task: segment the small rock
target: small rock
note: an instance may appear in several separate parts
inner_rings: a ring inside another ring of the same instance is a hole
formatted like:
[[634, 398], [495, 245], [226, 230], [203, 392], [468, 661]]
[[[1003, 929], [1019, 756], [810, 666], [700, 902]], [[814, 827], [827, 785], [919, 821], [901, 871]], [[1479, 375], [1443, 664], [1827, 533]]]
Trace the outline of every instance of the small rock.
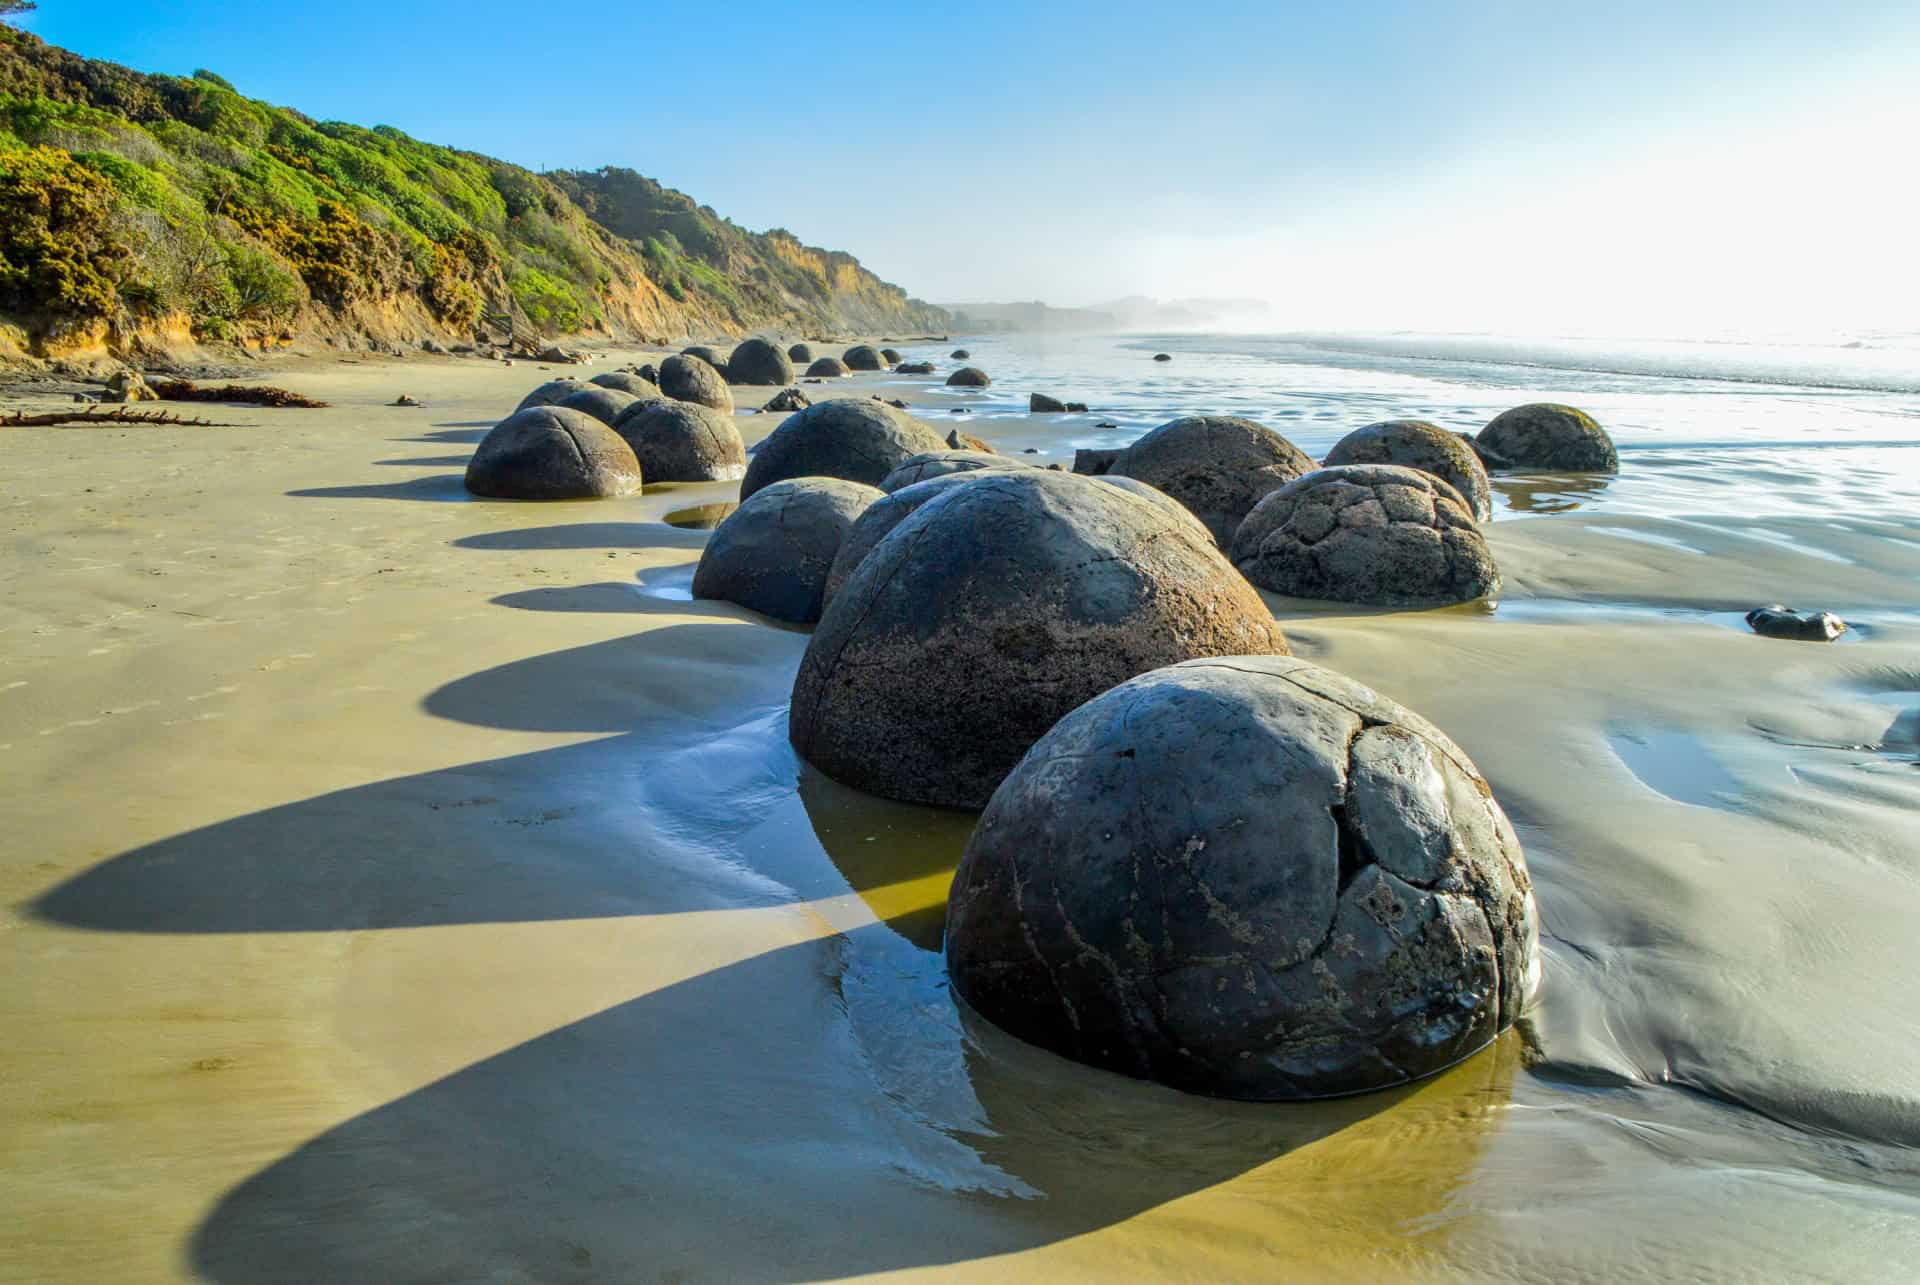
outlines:
[[1040, 454], [1041, 452], [1036, 448], [1024, 448], [1022, 453], [1027, 454]]
[[791, 412], [804, 409], [812, 404], [810, 399], [796, 388], [787, 388], [774, 397], [761, 408], [768, 412]]
[[1805, 641], [1832, 642], [1848, 629], [1847, 623], [1829, 611], [1803, 611], [1775, 604], [1749, 611], [1744, 619], [1756, 633], [1769, 638]]
[[1173, 359], [1170, 354], [1162, 352], [1155, 354], [1152, 360], [1159, 362], [1169, 362]]
[[970, 352], [963, 348], [954, 350], [950, 355], [951, 359], [958, 360], [966, 360], [970, 358]]
[[419, 407], [421, 404], [418, 400], [409, 395], [403, 393], [397, 397], [391, 405], [398, 407]]
[[1096, 427], [1102, 429], [1115, 429], [1119, 426], [1113, 422], [1104, 420], [1097, 423]]
[[1029, 400], [1029, 407], [1030, 413], [1063, 413], [1068, 409], [1067, 404], [1048, 395], [1039, 393], [1031, 393]]

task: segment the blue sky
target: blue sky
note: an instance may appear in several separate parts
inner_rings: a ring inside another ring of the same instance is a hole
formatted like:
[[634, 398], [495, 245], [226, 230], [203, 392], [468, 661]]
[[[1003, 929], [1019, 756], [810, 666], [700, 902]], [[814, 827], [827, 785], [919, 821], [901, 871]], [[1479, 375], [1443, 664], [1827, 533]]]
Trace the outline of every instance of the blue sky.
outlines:
[[1915, 312], [1913, 141], [1919, 128], [1920, 4], [1521, 4], [1051, 3], [849, 7], [733, 1], [695, 6], [546, 0], [238, 5], [200, 0], [47, 0], [27, 25], [56, 44], [151, 71], [217, 70], [244, 91], [323, 117], [384, 125], [539, 167], [627, 165], [684, 190], [748, 227], [787, 226], [811, 242], [849, 250], [922, 296], [943, 300], [1038, 297], [1069, 305], [1122, 294], [1245, 294], [1274, 299], [1284, 323], [1518, 328], [1886, 324]]

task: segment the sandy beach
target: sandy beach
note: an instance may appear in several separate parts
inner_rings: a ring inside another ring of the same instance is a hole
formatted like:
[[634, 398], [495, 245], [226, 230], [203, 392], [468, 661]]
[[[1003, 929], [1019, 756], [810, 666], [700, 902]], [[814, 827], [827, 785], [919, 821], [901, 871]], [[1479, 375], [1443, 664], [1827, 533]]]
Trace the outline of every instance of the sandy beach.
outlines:
[[[897, 1272], [976, 1279], [1900, 1279], [1920, 1246], [1920, 1114], [1911, 943], [1920, 908], [1920, 549], [1908, 524], [1848, 512], [1675, 520], [1648, 513], [1527, 515], [1537, 480], [1495, 479], [1505, 507], [1486, 532], [1507, 581], [1499, 606], [1381, 612], [1269, 598], [1295, 649], [1428, 715], [1474, 757], [1518, 827], [1538, 891], [1547, 976], [1535, 1011], [1492, 1049], [1411, 1088], [1304, 1107], [1201, 1100], [1074, 1065], [1018, 1043], [954, 1009], [938, 952], [947, 883], [973, 818], [861, 797], [800, 765], [785, 741], [785, 702], [807, 635], [687, 592], [707, 532], [678, 514], [733, 501], [737, 483], [652, 487], [635, 499], [538, 504], [472, 500], [460, 480], [473, 444], [546, 373], [533, 364], [375, 357], [286, 361], [265, 378], [332, 403], [330, 410], [180, 407], [235, 426], [0, 429], [0, 559], [1, 1042], [0, 1190], [14, 1227], [0, 1270], [6, 1280], [792, 1280]], [[939, 377], [848, 379], [831, 395], [904, 397], [933, 423], [1070, 466], [1073, 448], [1039, 416], [954, 416]], [[1774, 600], [1844, 611], [1857, 628], [1829, 647], [1758, 639], [1738, 614]], [[641, 355], [614, 349], [574, 372], [584, 378]], [[782, 416], [741, 414], [751, 444]], [[949, 344], [900, 345], [947, 368]]]

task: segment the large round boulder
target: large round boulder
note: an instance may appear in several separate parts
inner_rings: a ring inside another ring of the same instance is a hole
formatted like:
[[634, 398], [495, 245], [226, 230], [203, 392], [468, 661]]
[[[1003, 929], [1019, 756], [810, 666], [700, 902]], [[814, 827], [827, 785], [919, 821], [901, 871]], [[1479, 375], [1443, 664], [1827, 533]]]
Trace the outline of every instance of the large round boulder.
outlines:
[[849, 369], [855, 371], [879, 371], [885, 369], [886, 363], [878, 350], [868, 345], [857, 345], [846, 350], [842, 359]]
[[1475, 451], [1457, 434], [1421, 420], [1390, 420], [1369, 425], [1344, 436], [1323, 458], [1326, 466], [1358, 464], [1391, 464], [1415, 468], [1442, 478], [1465, 498], [1475, 518], [1483, 522], [1492, 518], [1491, 489], [1486, 469]]
[[824, 603], [829, 605], [866, 556], [897, 526], [920, 507], [943, 493], [951, 486], [975, 480], [982, 474], [978, 471], [944, 473], [886, 493], [860, 514], [836, 555], [825, 584]]
[[649, 483], [674, 482], [730, 481], [743, 477], [747, 459], [741, 436], [731, 417], [696, 403], [659, 399], [634, 404], [615, 422], [615, 429], [632, 448]]
[[1591, 416], [1573, 407], [1541, 402], [1522, 406], [1500, 413], [1481, 430], [1476, 442], [1491, 457], [1504, 461], [1502, 467], [1520, 471], [1617, 473], [1620, 465], [1616, 448], [1608, 433]]
[[1537, 915], [1522, 848], [1489, 787], [1468, 756], [1428, 721], [1337, 673], [1292, 658], [1238, 657], [1177, 664], [1125, 682], [1064, 716], [995, 791], [966, 849], [951, 886], [945, 950], [953, 988], [973, 1009], [1013, 1035], [1085, 1063], [1197, 1093], [1256, 1100], [1304, 1099], [1382, 1089], [1435, 1073], [1486, 1046], [1520, 1015], [1540, 980]]
[[486, 497], [535, 500], [597, 498], [635, 494], [641, 490], [642, 471], [632, 449], [611, 427], [582, 412], [551, 406], [539, 406], [518, 411], [494, 427], [479, 444], [466, 469], [465, 484], [469, 492]]
[[837, 378], [846, 377], [850, 372], [847, 366], [840, 359], [832, 357], [822, 357], [812, 362], [804, 372], [808, 377], [819, 378]]
[[872, 486], [826, 477], [800, 477], [773, 483], [745, 501], [713, 531], [696, 570], [692, 588], [694, 598], [726, 600], [778, 619], [799, 623], [819, 620], [827, 575], [843, 539], [861, 512], [882, 494]]
[[889, 347], [880, 349], [881, 358], [890, 366], [897, 366], [904, 361], [903, 355], [896, 349]]
[[724, 359], [715, 348], [705, 345], [693, 345], [682, 349], [682, 355], [695, 357], [717, 370], [723, 368], [725, 363]]
[[794, 364], [809, 363], [814, 361], [815, 357], [810, 345], [803, 343], [795, 343], [787, 349], [787, 356]]
[[983, 388], [991, 386], [991, 379], [984, 371], [976, 367], [966, 366], [958, 369], [951, 373], [945, 382], [949, 386], [960, 387]]
[[624, 392], [640, 398], [656, 398], [661, 396], [659, 389], [652, 381], [642, 376], [636, 371], [621, 370], [601, 374], [593, 377], [589, 382], [595, 385]]
[[789, 384], [794, 378], [794, 368], [788, 356], [777, 347], [763, 339], [751, 338], [744, 341], [734, 349], [726, 365], [726, 374], [733, 384], [761, 386], [779, 386]]
[[967, 449], [946, 449], [913, 456], [886, 476], [880, 483], [880, 489], [890, 493], [921, 481], [951, 473], [1010, 468], [1032, 468], [1032, 465], [1013, 457]]
[[[621, 413], [642, 401], [640, 397], [617, 389], [589, 384], [578, 386], [576, 391], [557, 404], [562, 407], [587, 414], [610, 426], [616, 422]], [[659, 398], [657, 390], [651, 396]]]
[[530, 392], [516, 407], [516, 412], [537, 407], [556, 405], [581, 389], [580, 381], [567, 377], [546, 382]]
[[659, 371], [659, 389], [667, 396], [675, 399], [704, 405], [730, 414], [734, 408], [733, 398], [725, 380], [713, 366], [698, 356], [683, 354], [666, 358]]
[[928, 425], [879, 401], [838, 399], [817, 403], [787, 418], [756, 449], [742, 486], [743, 498], [780, 479], [807, 476], [836, 477], [875, 486], [914, 455], [945, 450], [944, 440]]
[[789, 735], [799, 754], [838, 781], [887, 798], [957, 807], [980, 807], [1022, 754], [1067, 711], [1134, 674], [1199, 655], [1284, 654], [1287, 643], [1263, 602], [1208, 541], [1136, 495], [1064, 472], [1022, 469], [976, 473], [912, 512], [865, 556], [833, 598], [803, 658], [793, 689]]
[[1265, 498], [1244, 521], [1232, 544], [1233, 561], [1256, 585], [1289, 596], [1387, 606], [1433, 605], [1471, 601], [1497, 592], [1500, 582], [1494, 559], [1464, 497], [1437, 476], [1416, 469], [1390, 465], [1351, 465], [1317, 469]]
[[1104, 471], [1141, 480], [1179, 501], [1206, 525], [1223, 549], [1229, 546], [1242, 520], [1262, 498], [1315, 467], [1312, 460], [1283, 436], [1253, 421], [1233, 416], [1190, 416], [1171, 421], [1147, 433], [1118, 454]]

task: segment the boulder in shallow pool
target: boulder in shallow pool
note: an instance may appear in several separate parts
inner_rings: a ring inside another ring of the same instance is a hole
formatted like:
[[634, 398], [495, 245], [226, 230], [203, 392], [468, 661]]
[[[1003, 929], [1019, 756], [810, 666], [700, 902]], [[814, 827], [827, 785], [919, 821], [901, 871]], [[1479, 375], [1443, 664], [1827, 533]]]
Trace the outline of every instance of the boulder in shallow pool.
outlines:
[[495, 498], [539, 500], [597, 498], [635, 494], [641, 490], [642, 471], [632, 449], [611, 427], [582, 412], [551, 406], [536, 406], [515, 413], [494, 427], [478, 445], [465, 473], [465, 487], [474, 494]]
[[602, 386], [584, 385], [560, 402], [559, 406], [587, 414], [609, 425], [613, 425], [624, 411], [644, 400], [659, 399], [660, 393], [652, 391], [651, 396], [645, 399], [617, 389]]
[[742, 486], [742, 498], [777, 480], [806, 476], [836, 477], [875, 486], [914, 455], [945, 450], [944, 441], [928, 425], [879, 401], [838, 399], [817, 403], [787, 418], [756, 449]]
[[1503, 467], [1516, 471], [1618, 473], [1619, 465], [1617, 450], [1606, 430], [1582, 410], [1558, 404], [1542, 403], [1519, 406], [1499, 414], [1480, 431], [1477, 440], [1489, 455], [1505, 461]]
[[791, 383], [795, 376], [794, 368], [788, 356], [774, 345], [763, 339], [749, 338], [735, 347], [725, 367], [727, 377], [732, 384], [758, 386], [779, 386]]
[[1832, 642], [1848, 629], [1847, 623], [1830, 611], [1804, 611], [1774, 604], [1749, 611], [1744, 617], [1746, 622], [1756, 633], [1769, 638], [1821, 642]]
[[948, 386], [978, 388], [984, 388], [991, 385], [991, 379], [984, 371], [976, 367], [966, 366], [958, 369], [951, 373], [945, 382]]
[[1036, 392], [1030, 394], [1029, 403], [1030, 413], [1064, 413], [1067, 409], [1066, 403], [1048, 395]]
[[963, 361], [969, 359], [971, 355], [969, 351], [963, 348], [959, 348], [952, 351], [950, 355], [950, 359]]
[[1024, 461], [998, 454], [967, 449], [947, 449], [915, 455], [887, 475], [880, 483], [880, 489], [890, 493], [924, 480], [952, 473], [997, 469], [1034, 467]]
[[903, 363], [896, 366], [895, 373], [905, 375], [928, 375], [934, 373], [935, 367], [931, 362], [918, 362], [916, 363]]
[[951, 887], [945, 952], [954, 989], [976, 1011], [1012, 1034], [1079, 1061], [1197, 1093], [1257, 1100], [1303, 1099], [1382, 1089], [1435, 1073], [1484, 1047], [1517, 1019], [1539, 983], [1538, 917], [1520, 844], [1485, 780], [1464, 753], [1428, 721], [1335, 672], [1284, 657], [1195, 660], [1142, 675], [1073, 710], [1048, 732], [996, 790], [967, 847]]
[[1475, 518], [1483, 523], [1492, 517], [1491, 487], [1480, 457], [1460, 436], [1421, 420], [1394, 420], [1372, 424], [1346, 435], [1329, 451], [1322, 462], [1329, 466], [1356, 464], [1392, 464], [1415, 468], [1442, 478], [1466, 499]]
[[867, 554], [833, 598], [799, 668], [792, 701], [789, 737], [800, 754], [835, 780], [885, 797], [956, 807], [980, 807], [1026, 749], [1068, 710], [1134, 674], [1197, 655], [1284, 654], [1286, 641], [1259, 596], [1199, 533], [1138, 496], [1070, 473], [1025, 468], [977, 472], [911, 513]]
[[868, 345], [857, 345], [846, 350], [842, 359], [849, 370], [870, 372], [884, 370], [887, 363], [878, 350]]
[[849, 368], [840, 359], [832, 357], [823, 357], [812, 362], [806, 370], [805, 374], [810, 377], [819, 378], [840, 378], [849, 375]]
[[694, 598], [729, 601], [771, 617], [799, 624], [819, 620], [827, 575], [844, 538], [859, 514], [882, 495], [873, 487], [827, 477], [801, 477], [774, 482], [747, 499], [713, 531], [696, 571], [692, 589]]
[[[1242, 520], [1262, 498], [1315, 467], [1311, 459], [1280, 434], [1251, 420], [1230, 416], [1188, 416], [1168, 422], [1141, 437], [1109, 461], [1105, 473], [1134, 477], [1177, 499], [1207, 526], [1223, 549], [1229, 546]], [[1089, 468], [1096, 466], [1102, 453], [1086, 452]], [[1082, 455], [1076, 455], [1075, 469], [1082, 468]]]
[[674, 482], [728, 481], [743, 477], [747, 460], [742, 439], [732, 417], [698, 404], [661, 398], [634, 404], [616, 421], [615, 429], [632, 448], [649, 483]]
[[1443, 480], [1417, 469], [1388, 465], [1348, 465], [1315, 470], [1266, 497], [1245, 519], [1232, 545], [1233, 562], [1256, 585], [1289, 596], [1385, 606], [1435, 605], [1470, 601], [1496, 593], [1501, 583], [1493, 557], [1463, 497]]
[[734, 402], [726, 382], [713, 366], [698, 356], [683, 354], [667, 358], [662, 364], [659, 373], [659, 386], [662, 393], [677, 400], [699, 403], [730, 414], [734, 408]]
[[581, 383], [569, 377], [550, 381], [541, 385], [526, 395], [516, 408], [517, 411], [543, 406], [557, 405], [581, 389]]

